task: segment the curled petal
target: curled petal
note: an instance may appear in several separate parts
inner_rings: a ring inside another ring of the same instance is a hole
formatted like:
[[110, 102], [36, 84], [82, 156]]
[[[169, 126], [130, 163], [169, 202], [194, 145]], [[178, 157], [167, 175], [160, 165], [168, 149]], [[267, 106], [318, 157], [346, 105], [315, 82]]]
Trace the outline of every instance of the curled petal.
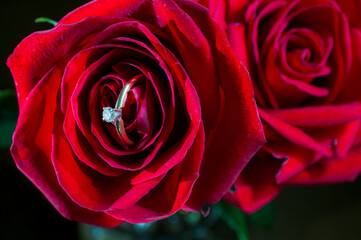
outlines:
[[303, 184], [301, 185], [326, 184], [354, 181], [361, 172], [361, 149], [359, 146], [355, 146], [349, 153], [346, 157], [342, 159], [332, 158], [328, 159], [324, 159], [316, 164], [311, 166], [306, 170], [297, 175], [288, 182], [288, 184], [294, 184], [296, 185]]

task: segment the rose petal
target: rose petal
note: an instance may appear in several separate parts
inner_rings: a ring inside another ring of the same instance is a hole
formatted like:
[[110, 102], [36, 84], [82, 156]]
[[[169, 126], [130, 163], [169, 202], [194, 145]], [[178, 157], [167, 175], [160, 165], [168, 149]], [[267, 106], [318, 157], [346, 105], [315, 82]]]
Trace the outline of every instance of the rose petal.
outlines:
[[[238, 24], [229, 24], [227, 27], [228, 36], [230, 43], [238, 58], [242, 63], [245, 67], [246, 69], [250, 69], [250, 68], [247, 51], [247, 43], [245, 38], [246, 34], [245, 30], [245, 26], [244, 24], [240, 24], [236, 23]], [[260, 105], [264, 106], [266, 105], [265, 101], [266, 101], [264, 97], [262, 95], [258, 86], [258, 84], [254, 84], [253, 87], [255, 92], [255, 96]]]
[[339, 105], [313, 106], [300, 107], [298, 108], [285, 109], [273, 110], [265, 110], [274, 116], [292, 125], [302, 127], [308, 126], [311, 127], [322, 127], [335, 125], [350, 122], [361, 118], [361, 103], [356, 102]]
[[[189, 121], [189, 126], [186, 126], [183, 130], [182, 137], [177, 141], [172, 143], [173, 145], [160, 154], [158, 161], [153, 161], [145, 171], [140, 172], [134, 176], [132, 182], [135, 183], [143, 181], [146, 179], [162, 174], [170, 169], [178, 163], [183, 158], [186, 151], [191, 145], [193, 140], [197, 133], [201, 119], [200, 115], [201, 111], [200, 105], [196, 90], [192, 84], [191, 79], [187, 76], [185, 71], [182, 67], [170, 52], [168, 52], [167, 57], [172, 60], [168, 62], [175, 64], [169, 64], [170, 70], [174, 73], [172, 74], [175, 78], [174, 81], [179, 85], [178, 89], [182, 89], [184, 95], [184, 99], [180, 99], [178, 94], [175, 95], [179, 97], [174, 101], [178, 104], [177, 109], [175, 121], [174, 125], [181, 129], [185, 122], [183, 121]], [[189, 120], [182, 118], [181, 109], [184, 107], [180, 105], [181, 100], [187, 109], [183, 109], [189, 114]]]
[[334, 0], [340, 7], [347, 17], [347, 18], [351, 24], [353, 26], [359, 29], [361, 29], [361, 23], [359, 20], [359, 9], [361, 9], [361, 2], [358, 0]]
[[[55, 120], [58, 126], [60, 121], [53, 115], [57, 106], [57, 93], [60, 86], [61, 72], [52, 69], [31, 91], [23, 105], [24, 107], [20, 113], [17, 127], [13, 137], [13, 143], [11, 148], [11, 152], [16, 164], [20, 171], [31, 180], [60, 213], [65, 217], [71, 220], [79, 221], [104, 227], [113, 227], [123, 222], [102, 213], [91, 211], [81, 207], [72, 201], [67, 194], [63, 191], [58, 182], [51, 161], [51, 135]], [[27, 126], [29, 122], [33, 123], [31, 127]], [[43, 95], [44, 91], [50, 95]]]
[[114, 177], [105, 176], [91, 169], [77, 160], [77, 158], [66, 141], [65, 136], [57, 135], [62, 133], [57, 133], [52, 136], [53, 145], [52, 158], [56, 173], [59, 183], [67, 194], [71, 197], [74, 202], [85, 208], [97, 211], [104, 211], [114, 207], [124, 208], [134, 204], [159, 183], [164, 176], [160, 176], [149, 181], [134, 185], [130, 185], [130, 180], [126, 176]]
[[[227, 14], [226, 18], [228, 18], [228, 22], [234, 22], [238, 21], [240, 16], [244, 16], [245, 14], [246, 7], [249, 1], [247, 0], [248, 1], [229, 0], [230, 1], [225, 1], [228, 5], [226, 6]], [[213, 0], [208, 0], [211, 2], [221, 2], [223, 1]], [[209, 7], [210, 9], [213, 7]], [[210, 6], [212, 6], [211, 4]]]
[[118, 210], [112, 210], [105, 213], [118, 219], [122, 219], [128, 222], [134, 223], [154, 221], [167, 217], [179, 210], [190, 195], [194, 184], [199, 175], [200, 164], [203, 156], [205, 138], [204, 133], [203, 126], [201, 126], [192, 146], [188, 151], [186, 156], [178, 165], [168, 172], [165, 178], [151, 191], [143, 198], [133, 206], [126, 209]]
[[342, 91], [340, 95], [337, 99], [338, 102], [345, 103], [355, 101], [360, 101], [361, 98], [359, 89], [361, 88], [360, 74], [361, 64], [361, 51], [359, 47], [361, 40], [361, 30], [353, 28], [352, 30], [351, 28], [352, 46], [352, 65], [349, 74], [347, 78], [346, 84], [342, 87]]
[[354, 143], [355, 139], [356, 141], [357, 134], [360, 129], [361, 124], [361, 120], [359, 119], [346, 124], [345, 123], [342, 133], [340, 133], [336, 139], [337, 141], [335, 148], [335, 152], [337, 157], [342, 158], [346, 157]]
[[288, 184], [303, 184], [301, 185], [310, 184], [310, 185], [317, 184], [326, 184], [343, 182], [350, 181], [354, 181], [361, 172], [361, 146], [356, 146], [358, 147], [353, 148], [345, 158], [341, 159], [324, 159], [306, 170], [302, 172], [290, 180], [289, 180]]
[[332, 151], [328, 147], [323, 145], [323, 144], [318, 142], [310, 136], [308, 135], [300, 129], [289, 124], [266, 112], [266, 111], [259, 109], [259, 112], [263, 120], [272, 127], [280, 134], [289, 141], [293, 143], [318, 152], [326, 156], [332, 156]]
[[191, 196], [186, 205], [188, 209], [199, 210], [206, 204], [211, 204], [219, 201], [230, 188], [247, 162], [264, 142], [263, 134], [257, 111], [255, 109], [255, 103], [253, 97], [253, 90], [249, 78], [248, 72], [242, 66], [230, 47], [225, 40], [223, 34], [215, 27], [214, 22], [205, 23], [201, 21], [206, 18], [196, 17], [192, 18], [197, 20], [196, 25], [207, 26], [213, 31], [203, 32], [210, 43], [210, 46], [217, 46], [211, 50], [215, 61], [215, 68], [218, 69], [217, 75], [222, 87], [224, 96], [223, 109], [217, 130], [212, 133], [208, 137], [209, 142], [206, 143], [206, 151], [201, 167], [200, 176], [195, 185]]
[[324, 97], [328, 95], [329, 93], [329, 91], [325, 88], [318, 87], [295, 79], [291, 79], [286, 76], [282, 74], [279, 74], [284, 81], [288, 84], [292, 85], [296, 87], [300, 90], [305, 92], [313, 96], [318, 97]]
[[11, 70], [17, 90], [20, 109], [21, 108], [27, 96], [32, 89], [55, 63], [66, 56], [66, 54], [73, 50], [82, 39], [88, 35], [101, 29], [114, 22], [114, 20], [108, 18], [101, 21], [98, 19], [94, 19], [88, 18], [76, 24], [63, 25], [59, 24], [51, 30], [33, 33], [22, 41], [15, 49], [13, 54], [8, 58], [7, 65]]
[[259, 209], [274, 198], [278, 194], [282, 187], [282, 186], [276, 184], [275, 176], [281, 165], [284, 159], [276, 159], [269, 154], [261, 150], [252, 158], [252, 159], [242, 172], [234, 184], [235, 188], [234, 192], [231, 191], [227, 193], [223, 199], [231, 204], [240, 208], [247, 213], [252, 213]]
[[286, 182], [291, 178], [299, 173], [303, 171], [308, 167], [318, 161], [322, 158], [322, 154], [316, 153], [308, 149], [301, 148], [288, 143], [281, 144], [269, 144], [268, 148], [270, 152], [274, 155], [283, 155], [286, 159], [275, 176], [277, 184], [282, 184]]
[[[286, 5], [286, 3], [281, 1], [275, 1], [270, 3], [263, 9], [259, 12], [253, 21], [249, 23], [250, 35], [248, 45], [252, 47], [254, 60], [256, 65], [254, 70], [252, 70], [252, 74], [257, 71], [257, 78], [255, 78], [256, 83], [255, 84], [263, 87], [258, 89], [264, 89], [262, 94], [268, 98], [268, 102], [266, 106], [278, 107], [278, 103], [276, 97], [271, 88], [270, 83], [267, 79], [267, 75], [263, 72], [262, 60], [264, 57], [263, 49], [268, 49], [267, 46], [270, 47], [272, 36], [277, 33], [273, 30], [273, 34], [269, 34], [267, 38], [264, 41], [265, 43], [260, 50], [258, 46], [259, 36], [258, 29], [261, 21], [276, 11], [280, 9]], [[255, 2], [250, 5], [246, 13], [246, 18], [249, 18], [249, 16], [247, 17], [253, 10], [255, 15], [259, 2]], [[277, 25], [281, 27], [285, 24], [279, 21], [272, 26], [275, 30]]]

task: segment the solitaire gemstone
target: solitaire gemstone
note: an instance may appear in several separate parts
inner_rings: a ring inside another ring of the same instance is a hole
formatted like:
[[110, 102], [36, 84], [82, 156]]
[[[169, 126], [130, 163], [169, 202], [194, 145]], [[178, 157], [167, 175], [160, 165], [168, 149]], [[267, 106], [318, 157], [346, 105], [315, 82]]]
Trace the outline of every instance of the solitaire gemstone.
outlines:
[[120, 110], [114, 109], [110, 107], [104, 107], [103, 109], [102, 120], [110, 123], [113, 122], [118, 119], [122, 117], [122, 112]]

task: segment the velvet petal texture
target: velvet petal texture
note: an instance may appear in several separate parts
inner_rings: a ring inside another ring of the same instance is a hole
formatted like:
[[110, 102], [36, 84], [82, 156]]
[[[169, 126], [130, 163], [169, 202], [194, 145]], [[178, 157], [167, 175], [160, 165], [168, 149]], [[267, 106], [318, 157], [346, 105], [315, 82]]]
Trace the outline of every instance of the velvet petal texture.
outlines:
[[[179, 210], [198, 211], [205, 205], [219, 201], [226, 193], [249, 160], [265, 141], [261, 124], [253, 97], [253, 91], [248, 72], [236, 57], [223, 31], [210, 16], [207, 9], [196, 3], [185, 0], [95, 0], [69, 13], [51, 30], [35, 33], [23, 40], [8, 59], [8, 65], [13, 74], [17, 89], [20, 109], [20, 115], [11, 151], [17, 166], [43, 193], [61, 214], [67, 218], [96, 225], [112, 227], [124, 221], [135, 223], [154, 221], [167, 217]], [[128, 136], [132, 143], [119, 136], [114, 124], [102, 120], [103, 107], [115, 107], [118, 97], [130, 81], [136, 81], [127, 94], [121, 116], [125, 126], [120, 134]]]

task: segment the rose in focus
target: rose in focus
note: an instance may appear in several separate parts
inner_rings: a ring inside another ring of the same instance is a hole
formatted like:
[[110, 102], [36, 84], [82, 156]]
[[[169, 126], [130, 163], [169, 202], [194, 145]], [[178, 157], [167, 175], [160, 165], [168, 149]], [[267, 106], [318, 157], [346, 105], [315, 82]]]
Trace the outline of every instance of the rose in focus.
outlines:
[[[18, 167], [42, 192], [60, 213], [67, 218], [96, 225], [111, 227], [126, 221], [133, 223], [154, 221], [168, 216], [181, 209], [187, 211], [201, 211], [202, 207], [219, 201], [227, 192], [248, 161], [265, 141], [253, 96], [252, 85], [246, 70], [239, 62], [221, 29], [210, 17], [205, 8], [193, 1], [147, 0], [97, 0], [89, 3], [68, 14], [51, 30], [34, 33], [20, 43], [9, 58], [7, 63], [13, 75], [18, 95], [20, 114], [17, 127], [14, 134], [11, 152]], [[118, 97], [133, 79], [137, 80], [131, 88], [127, 90], [121, 110], [122, 127], [121, 134], [126, 134], [131, 141], [123, 141], [113, 123], [102, 121], [103, 108], [114, 108]]]
[[226, 194], [226, 200], [248, 212], [254, 212], [275, 197], [283, 186], [298, 184], [319, 184], [334, 183], [354, 180], [361, 171], [361, 133], [360, 129], [361, 107], [360, 81], [361, 57], [360, 47], [361, 41], [361, 23], [357, 16], [361, 14], [361, 1], [357, 0], [340, 1], [334, 0], [280, 0], [276, 1], [266, 0], [243, 1], [233, 0], [211, 0], [200, 2], [208, 7], [211, 13], [227, 34], [233, 48], [239, 58], [249, 70], [254, 85], [255, 95], [266, 137], [267, 143], [248, 164], [235, 183], [235, 190]]

